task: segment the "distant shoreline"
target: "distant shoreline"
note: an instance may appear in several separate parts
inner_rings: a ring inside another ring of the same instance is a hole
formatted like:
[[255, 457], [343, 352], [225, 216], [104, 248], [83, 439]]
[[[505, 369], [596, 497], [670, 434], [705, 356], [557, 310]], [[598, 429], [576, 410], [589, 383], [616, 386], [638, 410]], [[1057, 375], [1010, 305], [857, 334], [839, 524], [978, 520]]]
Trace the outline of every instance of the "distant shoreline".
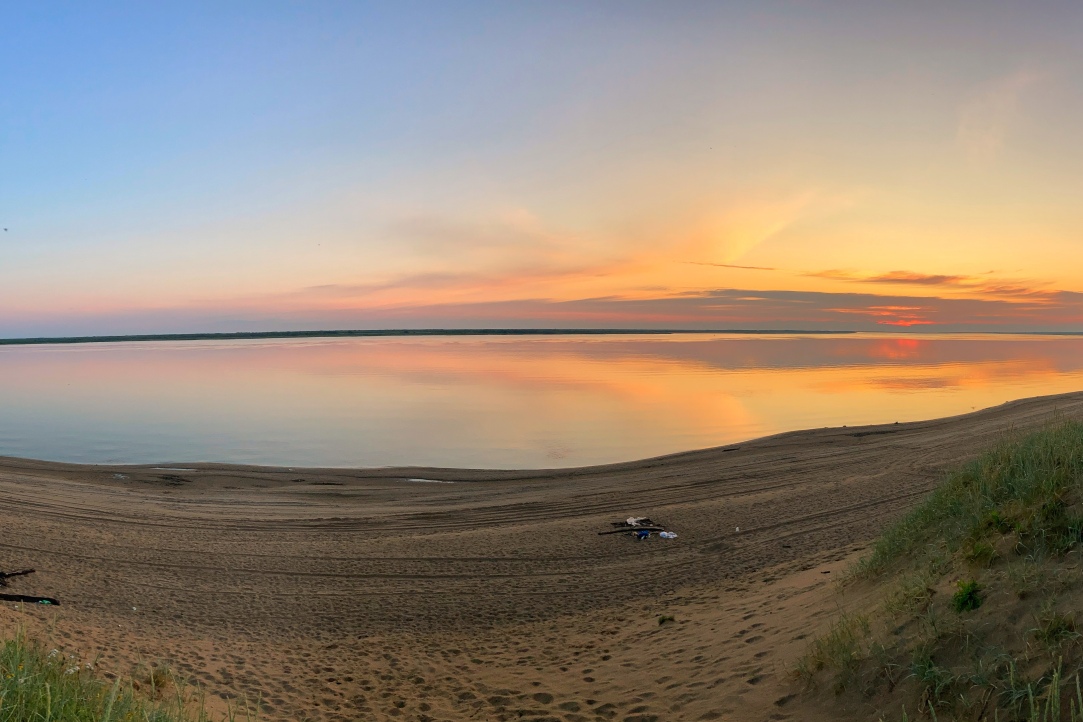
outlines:
[[641, 335], [702, 334], [797, 334], [820, 335], [853, 334], [855, 331], [735, 329], [568, 329], [540, 328], [520, 329], [511, 328], [507, 329], [418, 329], [283, 331], [204, 333], [148, 334], [51, 337], [0, 338], [0, 345], [76, 344], [161, 341], [237, 340], [258, 339], [385, 337], [423, 336], [478, 336]]
[[[167, 341], [244, 340], [311, 338], [416, 337], [445, 336], [578, 336], [601, 335], [674, 335], [687, 334], [710, 335], [763, 335], [786, 334], [815, 335], [854, 335], [860, 333], [876, 333], [906, 336], [916, 332], [778, 329], [624, 329], [603, 328], [581, 329], [533, 328], [495, 328], [491, 329], [380, 329], [195, 333], [106, 335], [47, 337], [0, 338], [0, 346], [27, 345], [49, 345]], [[1073, 336], [1083, 336], [1083, 331], [920, 331], [921, 335], [950, 335], [965, 334], [988, 335]]]

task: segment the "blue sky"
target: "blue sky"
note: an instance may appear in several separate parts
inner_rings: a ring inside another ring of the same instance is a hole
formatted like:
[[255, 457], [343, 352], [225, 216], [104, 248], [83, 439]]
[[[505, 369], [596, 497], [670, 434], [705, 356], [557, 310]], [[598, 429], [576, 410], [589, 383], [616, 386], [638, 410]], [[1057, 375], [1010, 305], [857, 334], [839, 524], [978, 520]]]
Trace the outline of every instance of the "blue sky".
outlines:
[[[0, 226], [0, 335], [412, 325], [686, 325], [728, 327], [1080, 328], [1083, 316], [1075, 295], [1083, 290], [1080, 142], [1083, 10], [1070, 4], [937, 3], [924, 7], [858, 3], [348, 3], [113, 4], [108, 8], [42, 3], [0, 8]], [[804, 294], [803, 312], [765, 300], [719, 306], [717, 297], [776, 299], [781, 294]], [[866, 313], [845, 310], [857, 294]]]

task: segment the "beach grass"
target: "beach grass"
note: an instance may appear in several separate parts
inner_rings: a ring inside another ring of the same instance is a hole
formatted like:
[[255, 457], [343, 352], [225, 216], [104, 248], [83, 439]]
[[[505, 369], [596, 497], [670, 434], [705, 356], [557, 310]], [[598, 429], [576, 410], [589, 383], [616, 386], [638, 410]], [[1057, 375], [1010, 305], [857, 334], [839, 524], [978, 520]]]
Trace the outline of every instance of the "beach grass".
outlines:
[[827, 632], [816, 638], [796, 665], [795, 674], [813, 690], [828, 690], [832, 696], [851, 695], [878, 712], [881, 719], [925, 719], [1083, 722], [1083, 637], [1075, 622], [1083, 615], [1083, 423], [1060, 419], [1029, 435], [1009, 435], [987, 453], [951, 472], [932, 494], [882, 535], [869, 554], [851, 569], [841, 589], [881, 600], [863, 607], [861, 615], [842, 615]]
[[56, 650], [48, 651], [20, 634], [0, 645], [0, 722], [58, 721], [71, 722], [122, 722], [138, 720], [142, 722], [191, 722], [180, 705], [159, 702], [137, 696], [130, 683], [125, 685], [118, 679], [112, 682], [97, 676], [91, 665], [82, 663]]
[[[153, 668], [137, 679], [107, 679], [99, 675], [93, 664], [83, 662], [56, 649], [48, 650], [21, 632], [0, 644], [0, 722], [210, 722], [211, 718], [197, 698], [165, 668]], [[228, 722], [253, 721], [253, 715], [234, 711], [225, 714]]]
[[991, 561], [996, 552], [992, 539], [1015, 532], [1022, 552], [1034, 555], [1064, 554], [1083, 538], [1083, 509], [1077, 507], [1083, 495], [1083, 423], [1062, 420], [1039, 432], [1017, 440], [1008, 440], [950, 475], [930, 497], [891, 528], [876, 543], [871, 554], [858, 565], [856, 572], [866, 577], [880, 574], [904, 560], [911, 562], [935, 553], [964, 551], [971, 560]]

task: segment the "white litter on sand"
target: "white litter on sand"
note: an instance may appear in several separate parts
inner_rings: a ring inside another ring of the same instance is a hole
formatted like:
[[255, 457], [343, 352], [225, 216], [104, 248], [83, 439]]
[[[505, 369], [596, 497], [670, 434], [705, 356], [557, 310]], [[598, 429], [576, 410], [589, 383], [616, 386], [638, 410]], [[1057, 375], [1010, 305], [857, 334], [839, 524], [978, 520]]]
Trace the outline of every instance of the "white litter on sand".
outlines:
[[428, 483], [449, 484], [456, 483], [456, 482], [444, 480], [439, 480], [419, 478], [406, 478], [401, 481], [420, 483]]

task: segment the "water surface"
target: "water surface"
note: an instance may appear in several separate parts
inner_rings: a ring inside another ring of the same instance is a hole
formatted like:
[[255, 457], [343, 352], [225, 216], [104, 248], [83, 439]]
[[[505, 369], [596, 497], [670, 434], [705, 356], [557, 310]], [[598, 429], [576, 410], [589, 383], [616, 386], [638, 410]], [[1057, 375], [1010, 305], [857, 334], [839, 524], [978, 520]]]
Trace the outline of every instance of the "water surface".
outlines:
[[0, 454], [90, 463], [171, 463], [211, 461], [308, 466], [421, 465], [518, 468], [568, 466], [619, 461], [730, 443], [799, 428], [920, 420], [965, 412], [1017, 398], [1083, 389], [1083, 338], [1024, 336], [901, 336], [862, 334], [831, 336], [696, 335], [575, 337], [451, 337], [162, 342], [0, 347]]

